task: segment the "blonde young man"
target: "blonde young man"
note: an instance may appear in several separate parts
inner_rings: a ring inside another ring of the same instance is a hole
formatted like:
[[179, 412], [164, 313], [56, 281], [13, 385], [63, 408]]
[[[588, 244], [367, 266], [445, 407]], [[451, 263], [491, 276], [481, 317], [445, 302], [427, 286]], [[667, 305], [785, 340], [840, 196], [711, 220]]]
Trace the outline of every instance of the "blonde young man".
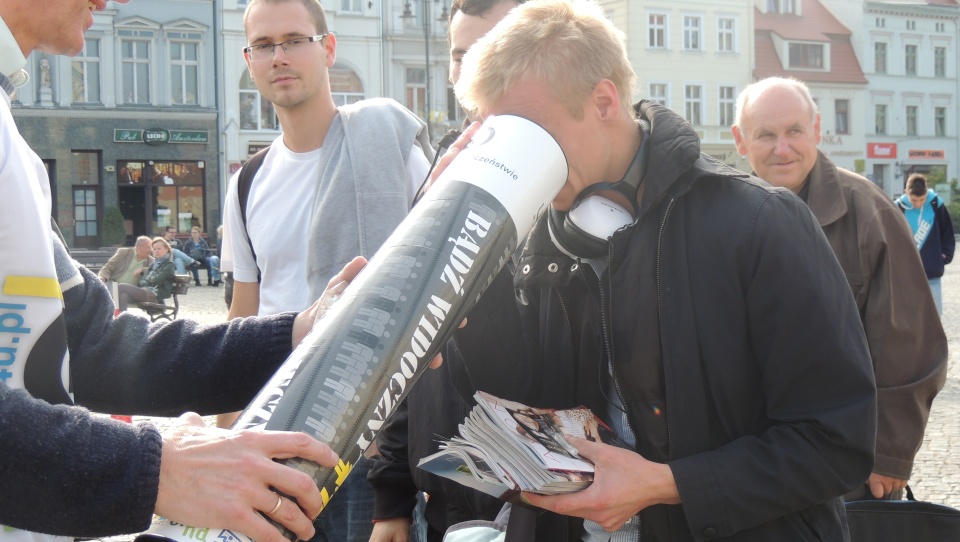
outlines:
[[[870, 472], [875, 431], [875, 393], [869, 356], [860, 323], [844, 274], [802, 200], [700, 154], [698, 136], [680, 116], [655, 103], [630, 104], [634, 78], [621, 32], [613, 27], [598, 4], [581, 0], [538, 0], [520, 5], [466, 53], [456, 91], [461, 103], [481, 117], [512, 113], [533, 120], [555, 137], [570, 165], [567, 182], [527, 239], [515, 279], [506, 272], [497, 277], [455, 336], [464, 364], [451, 368], [455, 379], [468, 377], [476, 388], [532, 405], [555, 407], [587, 405], [607, 421], [630, 448], [578, 440], [577, 448], [597, 465], [594, 483], [582, 492], [560, 496], [523, 495], [528, 502], [555, 513], [542, 515], [514, 506], [509, 529], [519, 540], [552, 541], [617, 540], [683, 540], [721, 538], [738, 541], [844, 540], [842, 494], [863, 482]], [[633, 212], [634, 220], [605, 239], [590, 241], [568, 237], [568, 212], [597, 189]]]
[[877, 388], [878, 421], [875, 464], [867, 482], [848, 495], [848, 499], [900, 499], [922, 441], [932, 401], [945, 382], [947, 363], [947, 341], [906, 220], [887, 195], [875, 184], [854, 173], [837, 167], [817, 148], [821, 138], [819, 113], [806, 85], [793, 79], [769, 78], [746, 87], [739, 96], [736, 122], [732, 128], [739, 152], [748, 158], [755, 174], [774, 185], [790, 189], [809, 205], [847, 276], [869, 344]]
[[[225, 199], [223, 250], [224, 270], [233, 271], [234, 287], [229, 318], [301, 309], [322, 292], [328, 280], [356, 255], [371, 257], [408, 212], [416, 190], [426, 176], [433, 153], [426, 136], [426, 126], [420, 119], [392, 100], [374, 99], [338, 107], [331, 92], [329, 70], [336, 62], [337, 38], [330, 31], [319, 0], [250, 0], [243, 19], [248, 45], [243, 51], [247, 67], [263, 98], [272, 102], [284, 132], [271, 145], [251, 182], [244, 209], [240, 209], [240, 172], [231, 179]], [[360, 461], [318, 522], [318, 539], [340, 542], [367, 542], [373, 527], [373, 495], [366, 481], [367, 461]], [[217, 421], [222, 427], [232, 422], [235, 415], [224, 415]]]

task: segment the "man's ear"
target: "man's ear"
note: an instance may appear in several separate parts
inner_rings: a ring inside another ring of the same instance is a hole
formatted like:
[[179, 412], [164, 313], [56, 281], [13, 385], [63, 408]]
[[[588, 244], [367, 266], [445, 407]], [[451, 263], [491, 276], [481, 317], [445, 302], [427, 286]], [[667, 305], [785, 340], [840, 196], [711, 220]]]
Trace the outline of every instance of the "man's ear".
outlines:
[[620, 111], [619, 93], [614, 83], [608, 79], [604, 79], [595, 86], [591, 95], [591, 104], [595, 109], [600, 119], [605, 120], [612, 120], [618, 118]]
[[747, 153], [744, 141], [743, 135], [738, 125], [732, 125], [731, 128], [735, 141], [738, 152], [742, 156], [746, 156]]
[[248, 52], [244, 52], [243, 55], [251, 81], [255, 83], [255, 79], [254, 72], [252, 68], [251, 59]]
[[336, 58], [336, 36], [332, 33], [328, 33], [323, 40], [323, 45], [326, 52], [326, 66], [329, 70], [335, 64]]

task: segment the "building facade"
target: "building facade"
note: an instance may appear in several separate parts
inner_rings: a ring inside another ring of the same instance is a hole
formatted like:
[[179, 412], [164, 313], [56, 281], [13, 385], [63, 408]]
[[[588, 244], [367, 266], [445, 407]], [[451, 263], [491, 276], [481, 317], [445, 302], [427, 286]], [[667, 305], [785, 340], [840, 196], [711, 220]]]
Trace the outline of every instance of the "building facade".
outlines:
[[[862, 57], [869, 82], [863, 118], [867, 136], [866, 173], [892, 196], [901, 194], [911, 172], [925, 173], [935, 184], [944, 184], [958, 177], [958, 74], [957, 70], [958, 8], [956, 1], [939, 1], [917, 3], [866, 2], [863, 9], [862, 34]], [[943, 193], [949, 199], [949, 189]]]
[[603, 5], [614, 24], [626, 33], [628, 54], [638, 78], [639, 97], [660, 102], [685, 117], [701, 137], [701, 150], [735, 167], [749, 171], [749, 164], [737, 153], [731, 129], [734, 120], [736, 99], [741, 89], [752, 82], [753, 43], [753, 0], [687, 0], [683, 2], [664, 0], [603, 0]]
[[211, 233], [220, 222], [219, 138], [214, 57], [218, 42], [215, 35], [213, 2], [186, 0], [111, 4], [111, 9], [96, 13], [82, 53], [73, 59], [35, 52], [27, 59], [31, 81], [17, 91], [13, 114], [22, 134], [48, 167], [54, 203], [53, 212], [69, 245], [76, 248], [99, 247], [102, 242], [102, 216], [112, 206], [122, 213], [129, 244], [136, 235], [159, 235], [170, 224], [185, 232], [195, 225]]

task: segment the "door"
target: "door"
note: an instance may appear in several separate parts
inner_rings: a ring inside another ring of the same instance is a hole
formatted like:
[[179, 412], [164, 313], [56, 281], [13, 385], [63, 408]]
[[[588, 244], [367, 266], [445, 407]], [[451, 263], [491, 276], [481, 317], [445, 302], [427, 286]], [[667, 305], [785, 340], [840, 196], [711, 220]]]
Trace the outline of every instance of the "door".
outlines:
[[95, 249], [100, 246], [100, 236], [99, 225], [100, 221], [99, 210], [99, 186], [74, 186], [73, 192], [74, 240], [73, 244], [75, 248], [88, 248]]

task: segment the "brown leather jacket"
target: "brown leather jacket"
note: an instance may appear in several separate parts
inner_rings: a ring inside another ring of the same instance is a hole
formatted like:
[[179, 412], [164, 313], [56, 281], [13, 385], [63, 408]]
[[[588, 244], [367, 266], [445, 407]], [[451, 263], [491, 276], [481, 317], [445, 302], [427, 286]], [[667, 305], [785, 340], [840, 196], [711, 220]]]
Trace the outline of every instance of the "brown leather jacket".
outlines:
[[832, 247], [851, 286], [868, 341], [877, 383], [878, 423], [874, 472], [899, 479], [909, 479], [915, 456], [921, 445], [932, 401], [945, 382], [947, 363], [947, 341], [907, 222], [888, 196], [874, 183], [849, 171], [838, 168], [821, 153], [807, 180], [807, 202]]

